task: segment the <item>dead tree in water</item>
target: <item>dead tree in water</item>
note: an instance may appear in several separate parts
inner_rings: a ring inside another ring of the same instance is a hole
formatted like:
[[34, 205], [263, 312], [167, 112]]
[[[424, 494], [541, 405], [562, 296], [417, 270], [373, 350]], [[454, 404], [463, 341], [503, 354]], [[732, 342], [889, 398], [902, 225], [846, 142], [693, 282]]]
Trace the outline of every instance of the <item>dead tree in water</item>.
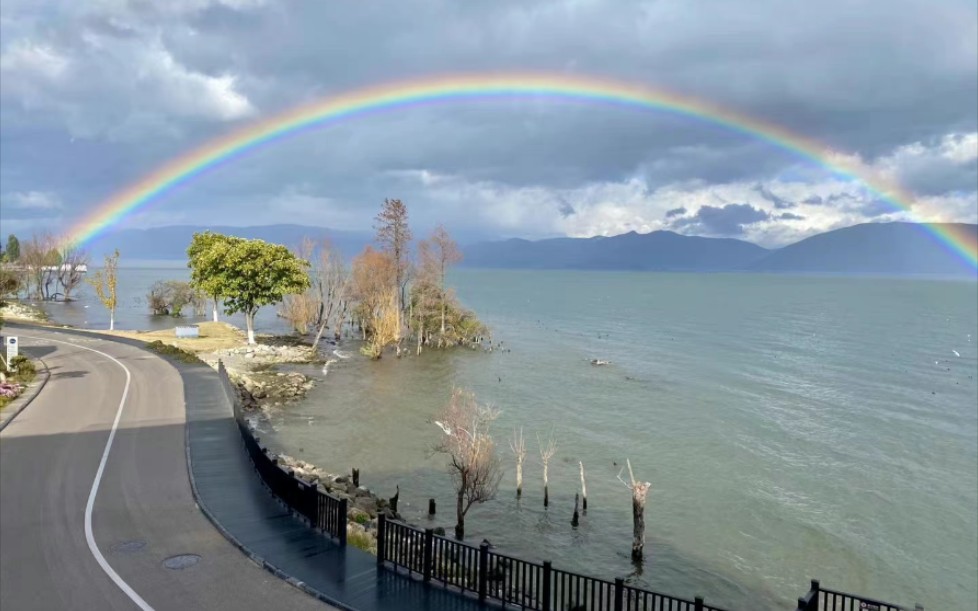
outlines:
[[523, 480], [523, 465], [526, 455], [525, 441], [523, 435], [523, 430], [520, 428], [518, 435], [514, 428], [514, 434], [513, 439], [510, 443], [510, 447], [516, 458], [517, 499], [521, 497]]
[[440, 421], [434, 422], [445, 433], [436, 449], [449, 455], [449, 470], [452, 476], [457, 497], [456, 509], [457, 513], [456, 538], [460, 540], [464, 537], [464, 520], [467, 512], [473, 504], [482, 503], [495, 497], [502, 474], [490, 428], [491, 423], [498, 415], [498, 411], [486, 406], [479, 405], [473, 393], [462, 389], [455, 389]]
[[641, 561], [644, 554], [645, 526], [644, 513], [647, 495], [651, 488], [651, 483], [636, 481], [629, 459], [625, 459], [630, 477], [630, 483], [624, 481], [621, 476], [622, 472], [618, 473], [618, 479], [628, 488], [632, 491], [633, 537], [632, 550], [631, 554], [633, 561]]
[[580, 475], [582, 491], [581, 493], [582, 499], [582, 509], [585, 514], [587, 510], [587, 497], [585, 477], [583, 462], [579, 460], [580, 471]]
[[544, 506], [549, 507], [549, 496], [548, 479], [549, 461], [555, 454], [557, 450], [557, 444], [552, 434], [546, 446], [543, 445], [538, 435], [538, 443], [541, 459], [543, 466], [544, 494]]

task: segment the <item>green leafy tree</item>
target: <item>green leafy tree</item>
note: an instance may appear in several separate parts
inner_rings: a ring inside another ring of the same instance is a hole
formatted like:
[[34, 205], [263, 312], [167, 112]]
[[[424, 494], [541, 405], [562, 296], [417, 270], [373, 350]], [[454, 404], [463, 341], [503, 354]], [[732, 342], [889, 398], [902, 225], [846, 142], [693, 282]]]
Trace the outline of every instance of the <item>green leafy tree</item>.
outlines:
[[225, 313], [230, 315], [241, 311], [245, 316], [249, 344], [254, 344], [254, 316], [261, 307], [281, 302], [285, 295], [300, 293], [309, 288], [308, 262], [295, 256], [287, 247], [258, 240], [251, 240], [221, 235], [222, 239], [206, 238], [211, 240], [210, 247], [198, 258], [203, 270], [200, 287], [209, 293], [219, 295], [223, 298]]
[[208, 231], [201, 233], [195, 233], [187, 252], [189, 260], [188, 265], [191, 269], [191, 285], [196, 289], [204, 293], [211, 299], [213, 306], [212, 310], [214, 322], [218, 322], [218, 302], [222, 297], [225, 255], [230, 240], [238, 239]]
[[18, 239], [14, 234], [10, 234], [8, 237], [5, 253], [7, 260], [11, 262], [16, 262], [20, 256], [20, 244]]

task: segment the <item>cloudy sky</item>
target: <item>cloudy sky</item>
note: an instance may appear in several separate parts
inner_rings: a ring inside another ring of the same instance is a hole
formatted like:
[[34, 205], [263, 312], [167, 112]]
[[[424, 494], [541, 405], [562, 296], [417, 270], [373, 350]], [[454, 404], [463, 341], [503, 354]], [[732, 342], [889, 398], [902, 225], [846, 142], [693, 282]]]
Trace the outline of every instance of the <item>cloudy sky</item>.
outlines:
[[[61, 230], [126, 185], [196, 145], [293, 106], [383, 82], [454, 73], [531, 71], [615, 78], [702, 99], [783, 126], [897, 181], [917, 196], [913, 212], [918, 219], [977, 222], [978, 211], [978, 10], [973, 0], [824, 0], [820, 2], [773, 0], [440, 0], [357, 2], [307, 0], [2, 0], [0, 16], [0, 203], [2, 233]], [[441, 221], [462, 238], [580, 236], [666, 229], [697, 235], [741, 237], [772, 247], [841, 225], [904, 218], [860, 186], [765, 142], [676, 115], [601, 106], [512, 99], [405, 109], [302, 134], [209, 172], [125, 220], [124, 226], [216, 223], [242, 226], [286, 222], [366, 230], [384, 196], [406, 200], [419, 232]]]

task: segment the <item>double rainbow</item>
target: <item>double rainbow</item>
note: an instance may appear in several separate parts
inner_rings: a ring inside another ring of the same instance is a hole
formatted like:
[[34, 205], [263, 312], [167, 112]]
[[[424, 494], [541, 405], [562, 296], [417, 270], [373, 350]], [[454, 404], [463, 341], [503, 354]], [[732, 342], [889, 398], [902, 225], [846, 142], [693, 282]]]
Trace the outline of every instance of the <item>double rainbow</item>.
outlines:
[[[911, 211], [914, 196], [894, 183], [872, 172], [856, 160], [840, 155], [814, 140], [772, 124], [694, 98], [632, 84], [592, 77], [519, 73], [452, 76], [392, 83], [354, 91], [301, 106], [253, 123], [209, 142], [172, 160], [104, 201], [72, 228], [68, 235], [79, 244], [89, 241], [130, 214], [219, 164], [230, 162], [252, 150], [300, 132], [375, 113], [429, 104], [497, 98], [535, 98], [593, 103], [667, 112], [693, 118], [756, 138], [821, 166], [841, 177], [857, 181], [896, 211]], [[978, 244], [972, 236], [941, 225], [923, 224], [924, 228], [973, 267], [978, 267]]]

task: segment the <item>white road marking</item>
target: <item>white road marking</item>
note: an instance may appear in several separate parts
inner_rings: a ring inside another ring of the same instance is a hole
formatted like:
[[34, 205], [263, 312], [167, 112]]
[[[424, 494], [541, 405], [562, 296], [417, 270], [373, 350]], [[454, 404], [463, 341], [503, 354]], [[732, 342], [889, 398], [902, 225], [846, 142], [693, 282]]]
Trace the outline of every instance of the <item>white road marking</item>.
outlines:
[[126, 381], [118, 409], [93, 482], [85, 509], [85, 533], [88, 546], [93, 555], [103, 570], [124, 593], [141, 609], [145, 611], [153, 611], [152, 607], [119, 576], [106, 560], [95, 542], [92, 526], [92, 514], [95, 500], [104, 470], [121, 417], [129, 391], [131, 376], [129, 369], [114, 357], [98, 350], [74, 343], [44, 337], [22, 336], [26, 338], [42, 341], [51, 341], [96, 353], [109, 359], [123, 369], [126, 375]]

